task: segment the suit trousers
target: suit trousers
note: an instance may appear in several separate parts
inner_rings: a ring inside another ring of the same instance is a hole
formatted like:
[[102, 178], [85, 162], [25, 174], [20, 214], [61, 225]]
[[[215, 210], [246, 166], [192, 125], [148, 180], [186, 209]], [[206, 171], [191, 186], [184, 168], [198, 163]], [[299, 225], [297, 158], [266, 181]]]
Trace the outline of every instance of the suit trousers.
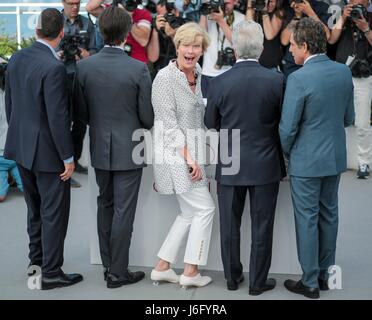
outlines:
[[27, 219], [27, 229], [30, 241], [29, 244], [29, 257], [31, 264], [40, 265], [41, 267], [43, 276], [52, 277], [56, 276], [62, 273], [61, 268], [63, 264], [64, 242], [68, 225], [70, 205], [70, 181], [65, 182], [60, 179], [60, 173], [51, 173], [29, 170], [18, 164], [19, 171], [23, 185], [24, 195], [28, 210]]
[[249, 190], [251, 223], [251, 247], [249, 273], [249, 285], [253, 288], [261, 288], [267, 279], [268, 274], [271, 264], [273, 235], [274, 219], [279, 187], [279, 181], [271, 184], [252, 186], [242, 186], [218, 185], [218, 193], [220, 217], [221, 251], [225, 277], [229, 281], [239, 279], [243, 272], [240, 256], [240, 231], [242, 215], [244, 210], [245, 202], [247, 192]]
[[103, 266], [110, 268], [110, 272], [118, 277], [125, 277], [128, 268], [129, 260], [129, 251], [138, 197], [142, 174], [142, 168], [138, 169], [123, 171], [112, 171], [95, 169], [96, 179], [99, 189], [99, 194], [97, 198], [97, 204], [98, 208], [97, 215], [97, 223], [100, 252]]
[[371, 114], [372, 92], [372, 75], [367, 78], [357, 78], [353, 77], [354, 91], [355, 115], [355, 123], [357, 135], [358, 164], [361, 165], [366, 164], [371, 165], [372, 155], [372, 139]]
[[340, 178], [340, 174], [335, 176], [319, 177], [311, 178], [290, 176], [290, 182], [295, 221], [297, 248], [299, 261], [303, 272], [302, 281], [304, 285], [313, 288], [318, 288], [318, 277], [324, 280], [328, 280], [328, 268], [335, 264], [335, 257], [338, 226], [338, 189]]
[[184, 257], [184, 263], [195, 265], [206, 265], [208, 256], [215, 206], [212, 198], [207, 187], [200, 187], [184, 193], [176, 195], [178, 202], [180, 206], [181, 212], [176, 218], [158, 254], [158, 257], [171, 263], [175, 263], [180, 248], [187, 238], [186, 250]]

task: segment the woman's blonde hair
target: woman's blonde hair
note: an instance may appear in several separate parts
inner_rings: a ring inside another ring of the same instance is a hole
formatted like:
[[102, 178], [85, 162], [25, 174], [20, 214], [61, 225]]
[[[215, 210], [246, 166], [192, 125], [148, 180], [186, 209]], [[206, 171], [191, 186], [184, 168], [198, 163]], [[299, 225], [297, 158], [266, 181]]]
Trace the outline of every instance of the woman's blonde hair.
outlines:
[[210, 40], [208, 35], [204, 29], [196, 23], [194, 22], [188, 22], [177, 29], [174, 39], [174, 43], [177, 50], [181, 44], [186, 45], [195, 43], [198, 37], [202, 37], [202, 48], [204, 53], [209, 45], [210, 41]]

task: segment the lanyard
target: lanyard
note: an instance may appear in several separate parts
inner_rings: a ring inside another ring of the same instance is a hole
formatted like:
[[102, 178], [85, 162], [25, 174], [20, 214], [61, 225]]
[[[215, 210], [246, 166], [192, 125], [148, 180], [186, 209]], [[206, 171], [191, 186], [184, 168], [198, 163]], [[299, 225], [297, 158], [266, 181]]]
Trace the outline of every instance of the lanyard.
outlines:
[[[228, 14], [226, 21], [229, 27], [231, 27], [233, 25], [234, 19], [234, 12], [232, 12], [229, 16]], [[224, 49], [224, 42], [226, 37], [225, 36], [224, 34], [221, 42], [221, 51], [225, 50]], [[217, 23], [218, 40], [219, 42], [220, 40], [220, 29], [218, 24]]]

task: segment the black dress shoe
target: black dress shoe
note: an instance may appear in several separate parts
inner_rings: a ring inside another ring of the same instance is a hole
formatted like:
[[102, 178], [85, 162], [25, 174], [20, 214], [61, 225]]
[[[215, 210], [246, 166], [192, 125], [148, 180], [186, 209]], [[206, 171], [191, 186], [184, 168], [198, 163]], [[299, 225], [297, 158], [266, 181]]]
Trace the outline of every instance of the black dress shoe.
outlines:
[[83, 276], [79, 274], [62, 274], [55, 277], [48, 277], [42, 276], [42, 280], [41, 289], [43, 290], [47, 290], [62, 287], [70, 286], [82, 281], [83, 280]]
[[321, 279], [319, 278], [318, 280], [319, 288], [321, 291], [325, 291], [329, 290], [328, 281], [328, 280]]
[[303, 295], [306, 297], [313, 299], [318, 299], [319, 297], [319, 289], [317, 288], [311, 288], [304, 285], [301, 280], [297, 281], [297, 282], [293, 280], [287, 280], [283, 283], [286, 288], [286, 289], [294, 293]]
[[103, 270], [104, 277], [104, 279], [106, 282], [109, 274], [109, 268], [108, 267], [104, 267], [104, 272]]
[[109, 274], [107, 278], [107, 288], [118, 288], [124, 285], [133, 284], [140, 281], [141, 280], [145, 277], [145, 273], [141, 271], [134, 272], [130, 272], [128, 271], [125, 276], [126, 277], [119, 278], [112, 274]]
[[263, 292], [271, 290], [275, 288], [276, 284], [276, 280], [272, 278], [268, 278], [263, 286], [259, 288], [251, 287], [249, 289], [249, 294], [255, 296], [262, 294]]
[[244, 276], [242, 273], [240, 277], [238, 278], [240, 279], [234, 280], [228, 280], [227, 283], [227, 289], [233, 291], [238, 289], [239, 288], [239, 284], [243, 282], [244, 280]]

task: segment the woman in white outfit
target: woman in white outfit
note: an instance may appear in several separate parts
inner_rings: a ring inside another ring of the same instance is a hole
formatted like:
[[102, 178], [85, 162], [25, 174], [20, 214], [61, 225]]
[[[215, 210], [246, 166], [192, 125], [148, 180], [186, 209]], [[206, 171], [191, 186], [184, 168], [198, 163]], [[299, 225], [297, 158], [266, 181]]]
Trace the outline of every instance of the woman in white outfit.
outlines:
[[[151, 274], [151, 280], [159, 281], [179, 282], [181, 286], [204, 286], [213, 281], [209, 276], [201, 276], [197, 266], [206, 265], [210, 241], [215, 206], [208, 189], [208, 185], [202, 159], [204, 154], [205, 143], [202, 138], [205, 132], [203, 123], [204, 107], [201, 91], [201, 69], [197, 62], [209, 44], [209, 38], [205, 31], [196, 23], [187, 23], [178, 29], [174, 39], [177, 52], [177, 59], [170, 62], [168, 66], [159, 71], [154, 81], [152, 91], [152, 102], [155, 114], [154, 137], [154, 173], [156, 188], [160, 194], [175, 194], [179, 204], [181, 212], [176, 218], [158, 254], [160, 259]], [[184, 260], [185, 265], [183, 274], [179, 277], [169, 266], [176, 261], [179, 249], [186, 237], [187, 242]]]

